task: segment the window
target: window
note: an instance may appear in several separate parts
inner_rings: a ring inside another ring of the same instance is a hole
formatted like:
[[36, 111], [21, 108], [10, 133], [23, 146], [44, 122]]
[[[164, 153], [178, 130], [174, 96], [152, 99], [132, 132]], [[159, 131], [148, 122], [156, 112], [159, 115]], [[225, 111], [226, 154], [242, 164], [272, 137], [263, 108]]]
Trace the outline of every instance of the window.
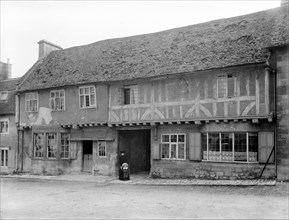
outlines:
[[80, 103], [80, 108], [89, 108], [96, 107], [96, 96], [95, 87], [93, 86], [88, 86], [84, 87], [80, 87], [79, 89]]
[[47, 140], [47, 158], [56, 158], [57, 156], [57, 133], [48, 133], [46, 134]]
[[38, 93], [26, 93], [25, 96], [25, 108], [26, 112], [34, 112], [38, 111]]
[[8, 149], [1, 149], [1, 166], [3, 167], [7, 167], [8, 165]]
[[66, 133], [61, 133], [61, 152], [60, 157], [64, 159], [70, 158], [69, 157], [70, 152], [69, 145], [69, 141], [70, 135]]
[[50, 94], [50, 107], [51, 109], [57, 111], [66, 109], [65, 108], [65, 99], [64, 90], [54, 90], [56, 91], [51, 91]]
[[0, 123], [0, 133], [3, 134], [8, 134], [9, 132], [9, 121], [7, 120], [1, 120]]
[[8, 92], [7, 91], [3, 91], [1, 92], [0, 93], [0, 101], [7, 101], [8, 97]]
[[106, 142], [104, 141], [99, 141], [98, 144], [98, 156], [103, 157], [107, 156], [106, 155]]
[[258, 142], [258, 137], [257, 133], [239, 132], [241, 133], [210, 133], [202, 134], [203, 158], [203, 160], [218, 161], [234, 161], [253, 162], [257, 162]]
[[124, 96], [124, 102], [123, 100], [124, 105], [135, 104], [137, 104], [139, 99], [138, 96], [138, 89], [137, 85], [133, 85], [135, 86], [125, 86], [123, 90]]
[[161, 142], [162, 158], [167, 159], [185, 159], [185, 134], [163, 134], [161, 138]]
[[217, 86], [218, 90], [218, 98], [228, 98], [236, 96], [236, 77], [231, 74], [227, 74], [229, 75], [222, 75], [218, 76]]
[[34, 141], [33, 139], [34, 147], [34, 157], [39, 158], [43, 158], [43, 152], [45, 144], [45, 138], [44, 133], [34, 133]]

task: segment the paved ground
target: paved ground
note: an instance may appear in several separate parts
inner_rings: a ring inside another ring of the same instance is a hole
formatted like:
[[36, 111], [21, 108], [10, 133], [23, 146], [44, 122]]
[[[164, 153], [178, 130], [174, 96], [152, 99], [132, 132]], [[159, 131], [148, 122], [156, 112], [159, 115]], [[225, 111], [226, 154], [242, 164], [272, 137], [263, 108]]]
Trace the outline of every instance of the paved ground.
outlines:
[[[289, 215], [288, 206], [288, 190], [289, 183], [277, 183], [272, 186], [214, 186], [210, 185], [206, 186], [186, 185], [177, 186], [169, 185], [158, 185], [132, 184], [114, 179], [108, 181], [104, 181], [105, 178], [95, 177], [99, 181], [80, 181], [76, 179], [80, 177], [74, 176], [74, 181], [49, 178], [1, 178], [1, 207], [0, 219], [177, 219], [252, 219], [288, 219]], [[130, 182], [138, 180], [136, 178]]]
[[77, 181], [86, 182], [103, 183], [126, 184], [141, 185], [215, 185], [224, 186], [228, 185], [235, 186], [251, 186], [260, 185], [258, 186], [264, 185], [271, 186], [276, 184], [276, 180], [257, 179], [255, 180], [216, 180], [194, 179], [155, 179], [149, 178], [147, 173], [142, 174], [131, 175], [129, 181], [122, 181], [115, 177], [101, 175], [81, 174], [71, 174], [54, 176], [50, 176], [36, 175], [27, 174], [7, 175], [1, 177], [6, 178], [13, 178], [36, 179], [50, 180], [71, 181]]

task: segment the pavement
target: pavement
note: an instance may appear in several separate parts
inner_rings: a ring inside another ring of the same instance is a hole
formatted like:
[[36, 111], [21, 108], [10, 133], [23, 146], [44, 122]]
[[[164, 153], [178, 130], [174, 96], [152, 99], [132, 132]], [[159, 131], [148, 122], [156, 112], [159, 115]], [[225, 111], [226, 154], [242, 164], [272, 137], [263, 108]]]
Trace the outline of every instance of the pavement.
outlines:
[[94, 175], [85, 173], [79, 174], [67, 174], [54, 176], [46, 175], [36, 175], [24, 173], [16, 174], [1, 175], [1, 179], [4, 178], [34, 179], [46, 180], [63, 181], [72, 181], [87, 182], [91, 182], [99, 184], [121, 184], [144, 185], [188, 185], [211, 186], [275, 186], [277, 181], [270, 179], [264, 179], [242, 180], [218, 180], [196, 179], [157, 179], [149, 178], [148, 174], [130, 174], [130, 180], [124, 181], [118, 179], [118, 177], [110, 176], [98, 175]]

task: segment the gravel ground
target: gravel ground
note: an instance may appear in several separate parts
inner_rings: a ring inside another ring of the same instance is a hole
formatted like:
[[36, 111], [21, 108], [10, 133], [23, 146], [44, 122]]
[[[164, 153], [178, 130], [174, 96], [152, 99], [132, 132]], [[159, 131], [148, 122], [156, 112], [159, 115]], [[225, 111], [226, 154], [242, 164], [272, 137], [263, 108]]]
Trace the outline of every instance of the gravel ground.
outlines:
[[246, 187], [226, 186], [161, 186], [141, 185], [109, 184], [86, 182], [61, 181], [45, 180], [1, 178], [1, 214], [0, 219], [210, 219], [289, 219], [288, 202], [288, 195], [289, 183], [277, 183], [276, 186], [250, 186]]

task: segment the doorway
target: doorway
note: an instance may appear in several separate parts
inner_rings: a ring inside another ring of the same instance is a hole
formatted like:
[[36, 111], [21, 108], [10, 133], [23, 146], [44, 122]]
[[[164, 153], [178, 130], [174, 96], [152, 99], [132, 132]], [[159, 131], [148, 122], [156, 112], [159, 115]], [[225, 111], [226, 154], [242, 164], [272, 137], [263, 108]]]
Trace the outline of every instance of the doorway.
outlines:
[[150, 130], [121, 130], [118, 132], [119, 136], [119, 145], [118, 150], [119, 156], [121, 151], [125, 151], [125, 152], [127, 156], [130, 168], [130, 173], [150, 172]]
[[93, 153], [93, 142], [91, 141], [83, 141], [83, 172], [91, 172], [92, 168], [92, 163], [93, 157], [92, 159]]

